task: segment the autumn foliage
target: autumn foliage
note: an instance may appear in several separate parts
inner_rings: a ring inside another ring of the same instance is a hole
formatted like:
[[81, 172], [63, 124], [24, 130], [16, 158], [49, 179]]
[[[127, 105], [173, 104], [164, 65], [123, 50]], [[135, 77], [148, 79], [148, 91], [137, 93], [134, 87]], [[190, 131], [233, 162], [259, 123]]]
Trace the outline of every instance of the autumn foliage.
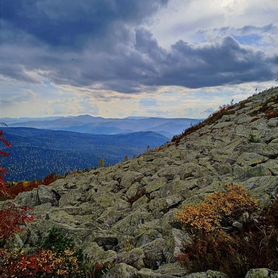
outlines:
[[0, 263], [1, 267], [0, 272], [0, 277], [5, 278], [15, 277], [18, 278], [24, 278], [28, 277], [32, 278], [39, 277], [79, 277], [80, 269], [80, 264], [77, 257], [76, 253], [72, 250], [66, 250], [62, 253], [57, 253], [51, 250], [41, 250], [32, 255], [26, 255], [19, 252], [7, 252], [5, 249], [0, 252]]
[[258, 201], [248, 195], [247, 191], [242, 187], [233, 185], [229, 185], [226, 192], [215, 193], [209, 196], [204, 202], [200, 204], [187, 206], [182, 211], [177, 214], [177, 220], [184, 225], [187, 229], [194, 230], [194, 232], [203, 232], [207, 233], [219, 230], [224, 223], [223, 222], [227, 220], [227, 217], [233, 218], [235, 219], [240, 216], [243, 212], [251, 212], [258, 209]]
[[37, 188], [41, 185], [48, 185], [55, 181], [58, 177], [56, 175], [52, 174], [42, 180], [38, 181], [28, 181], [18, 182], [6, 183], [4, 187], [1, 188], [5, 190], [0, 191], [0, 200], [2, 200], [14, 198], [20, 193], [33, 190], [33, 189]]
[[200, 271], [205, 271], [209, 269], [218, 270], [226, 273], [232, 277], [243, 277], [250, 268], [266, 267], [274, 270], [278, 270], [278, 244], [277, 240], [278, 232], [278, 202], [276, 199], [271, 206], [263, 209], [259, 208], [258, 201], [249, 195], [243, 187], [235, 185], [231, 185], [227, 187], [225, 192], [214, 193], [208, 197], [201, 204], [187, 206], [177, 214], [176, 218], [182, 225], [185, 231], [189, 234], [192, 241], [190, 244], [184, 244], [182, 252], [177, 259], [193, 272]]
[[[0, 211], [0, 242], [2, 246], [0, 249], [0, 278], [18, 278], [53, 277], [81, 277], [81, 263], [77, 253], [73, 248], [66, 248], [66, 245], [59, 242], [60, 246], [64, 247], [57, 250], [39, 248], [31, 253], [26, 252], [22, 249], [2, 248], [5, 246], [5, 242], [23, 230], [26, 224], [36, 220], [28, 208], [19, 208], [12, 205], [5, 209]], [[65, 238], [63, 238], [63, 242], [67, 242]], [[55, 245], [54, 241], [51, 245]]]
[[21, 231], [25, 225], [35, 220], [35, 218], [32, 214], [31, 211], [32, 210], [25, 207], [23, 208], [17, 207], [14, 205], [10, 205], [8, 208], [0, 210], [0, 242], [7, 240], [12, 237], [17, 233]]
[[[0, 142], [5, 149], [3, 150], [1, 147], [0, 152], [0, 158], [6, 158], [10, 156], [10, 152], [9, 154], [6, 150], [6, 148], [10, 148], [13, 146], [5, 139], [4, 134], [4, 133], [1, 129], [0, 132]], [[7, 189], [5, 181], [5, 177], [7, 174], [7, 170], [4, 168], [0, 166], [0, 195], [6, 196], [7, 198], [8, 194]]]

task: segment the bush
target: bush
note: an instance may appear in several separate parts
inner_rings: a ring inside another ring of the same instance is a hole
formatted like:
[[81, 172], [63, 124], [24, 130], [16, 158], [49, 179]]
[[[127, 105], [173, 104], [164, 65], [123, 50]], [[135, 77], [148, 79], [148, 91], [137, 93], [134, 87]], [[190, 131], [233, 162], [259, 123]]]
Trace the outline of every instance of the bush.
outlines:
[[[80, 277], [78, 278], [84, 277], [84, 274], [80, 252], [75, 249], [72, 239], [60, 230], [56, 228], [50, 230], [48, 235], [41, 247], [38, 248], [31, 253], [25, 253], [21, 250], [13, 249], [0, 249], [0, 278], [16, 277], [18, 278], [37, 277]], [[17, 228], [14, 232], [20, 231]]]
[[26, 255], [19, 252], [11, 252], [3, 249], [0, 253], [0, 277], [3, 278], [18, 277], [16, 278], [39, 277], [79, 277], [80, 272], [81, 274], [80, 265], [78, 259], [74, 251], [70, 250], [66, 250], [61, 254], [56, 253], [51, 250], [42, 250], [32, 255]]
[[245, 189], [242, 187], [234, 185], [230, 185], [226, 187], [226, 192], [215, 193], [209, 196], [203, 203], [195, 205], [190, 205], [186, 207], [180, 212], [176, 216], [178, 221], [188, 230], [194, 231], [196, 234], [201, 232], [208, 233], [213, 232], [220, 229], [224, 224], [231, 224], [231, 220], [237, 218], [242, 215], [243, 212], [252, 212], [258, 210], [258, 201], [248, 195]]
[[11, 205], [4, 209], [0, 210], [0, 243], [4, 244], [4, 242], [12, 237], [23, 229], [23, 226], [35, 220], [35, 218], [30, 212], [31, 210], [25, 207], [24, 208], [16, 207], [15, 205]]
[[73, 249], [74, 247], [73, 239], [66, 234], [60, 229], [54, 227], [50, 229], [48, 234], [41, 247], [43, 249], [51, 250], [55, 252], [61, 253], [68, 249]]
[[272, 206], [260, 210], [257, 200], [251, 197], [243, 187], [231, 185], [227, 187], [226, 191], [212, 194], [199, 205], [187, 206], [177, 214], [177, 219], [183, 226], [186, 232], [190, 234], [192, 240], [192, 244], [184, 245], [182, 254], [179, 255], [177, 259], [193, 272], [204, 271], [211, 269], [224, 272], [233, 277], [244, 277], [245, 273], [251, 268], [265, 267], [278, 270], [278, 244], [277, 240], [278, 232], [278, 200], [274, 201]]
[[[10, 196], [8, 194], [6, 185], [5, 180], [5, 176], [7, 175], [7, 171], [5, 168], [1, 167], [0, 168], [0, 198], [1, 196], [1, 195], [6, 197]], [[12, 146], [4, 137], [4, 133], [1, 129], [0, 132], [0, 141], [4, 146], [6, 148], [11, 148]], [[0, 149], [0, 157], [4, 157], [5, 158], [10, 156], [10, 153], [7, 153], [7, 152]]]

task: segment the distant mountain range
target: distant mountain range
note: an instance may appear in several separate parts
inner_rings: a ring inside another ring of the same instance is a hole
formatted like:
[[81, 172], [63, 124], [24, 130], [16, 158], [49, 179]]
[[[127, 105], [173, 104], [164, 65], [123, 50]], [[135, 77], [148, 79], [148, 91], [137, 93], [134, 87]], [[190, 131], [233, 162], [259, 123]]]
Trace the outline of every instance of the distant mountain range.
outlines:
[[95, 117], [88, 115], [82, 115], [78, 116], [57, 117], [35, 118], [4, 118], [0, 119], [0, 123], [5, 123], [11, 127], [27, 127], [43, 129], [60, 130], [94, 134], [104, 134], [109, 135], [129, 133], [146, 131], [150, 131], [158, 133], [169, 138], [177, 134], [179, 134], [184, 130], [200, 122], [200, 119], [177, 118], [139, 117], [132, 117], [120, 119]]
[[[4, 130], [6, 138], [12, 143], [11, 156], [0, 160], [0, 164], [9, 170], [7, 181], [37, 180], [42, 179], [52, 173], [60, 174], [62, 175], [68, 172], [98, 167], [101, 159], [104, 159], [106, 165], [111, 165], [123, 161], [126, 155], [130, 158], [146, 151], [148, 146], [152, 148], [159, 146], [167, 142], [168, 138], [160, 134], [150, 131], [113, 135], [96, 135], [66, 131], [59, 131], [20, 127], [0, 127]], [[85, 132], [85, 128], [82, 129], [80, 123], [85, 125], [86, 119], [91, 120], [91, 116], [82, 116], [80, 117], [41, 120], [39, 121], [31, 121], [23, 123], [17, 122], [17, 124], [39, 125], [44, 123], [44, 128], [56, 127], [58, 129], [68, 124], [67, 128], [71, 129], [69, 126], [74, 123], [81, 128], [79, 129]], [[93, 118], [95, 122], [97, 122], [97, 118]], [[13, 125], [7, 121], [9, 125]], [[107, 124], [107, 130], [109, 129]]]

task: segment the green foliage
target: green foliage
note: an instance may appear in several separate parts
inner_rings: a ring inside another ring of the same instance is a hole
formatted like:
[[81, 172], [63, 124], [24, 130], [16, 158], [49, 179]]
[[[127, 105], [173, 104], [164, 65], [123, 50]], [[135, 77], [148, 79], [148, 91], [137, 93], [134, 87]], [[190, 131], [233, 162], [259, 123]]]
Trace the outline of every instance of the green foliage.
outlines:
[[61, 253], [68, 249], [72, 249], [74, 248], [74, 244], [73, 239], [60, 229], [55, 227], [52, 227], [49, 231], [48, 235], [47, 236], [43, 242], [41, 248], [43, 249], [50, 250], [54, 251], [58, 253]]

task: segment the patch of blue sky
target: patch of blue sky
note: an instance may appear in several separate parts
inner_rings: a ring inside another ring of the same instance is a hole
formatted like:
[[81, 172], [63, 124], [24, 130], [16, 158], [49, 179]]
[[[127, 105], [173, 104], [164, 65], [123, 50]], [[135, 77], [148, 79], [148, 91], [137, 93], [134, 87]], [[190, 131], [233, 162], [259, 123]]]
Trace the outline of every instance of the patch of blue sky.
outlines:
[[261, 42], [262, 38], [260, 35], [256, 34], [249, 34], [245, 35], [235, 35], [234, 37], [240, 44], [247, 45], [255, 45]]

